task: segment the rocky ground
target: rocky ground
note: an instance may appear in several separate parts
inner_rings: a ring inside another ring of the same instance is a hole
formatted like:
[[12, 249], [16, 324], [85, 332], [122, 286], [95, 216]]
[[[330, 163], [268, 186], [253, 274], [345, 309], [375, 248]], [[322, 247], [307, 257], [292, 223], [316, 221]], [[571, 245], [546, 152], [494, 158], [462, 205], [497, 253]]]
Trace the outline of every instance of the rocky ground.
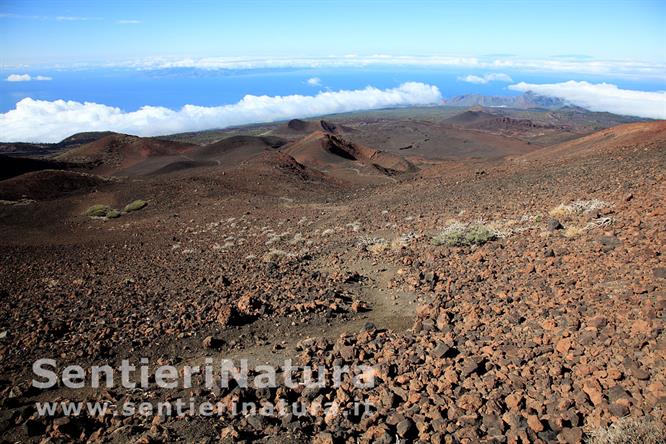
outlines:
[[[1, 426], [3, 441], [202, 442], [489, 442], [582, 442], [599, 429], [628, 416], [648, 424], [664, 439], [666, 376], [663, 320], [666, 301], [666, 199], [666, 139], [663, 126], [649, 127], [650, 138], [625, 143], [621, 129], [605, 143], [572, 156], [548, 155], [548, 147], [537, 156], [439, 163], [380, 186], [350, 186], [281, 162], [220, 172], [213, 168], [149, 178], [117, 179], [92, 193], [68, 195], [53, 200], [4, 203], [0, 208], [0, 361]], [[338, 388], [231, 388], [71, 390], [63, 386], [43, 391], [31, 387], [33, 361], [46, 356], [64, 364], [119, 366], [121, 359], [149, 358], [151, 365], [200, 363], [205, 358], [248, 358], [252, 365], [281, 362], [288, 357], [302, 365], [373, 365], [375, 385], [360, 389], [347, 380]], [[236, 400], [257, 402], [303, 401], [313, 412], [303, 417], [222, 414], [218, 417], [66, 416], [41, 417], [35, 413], [34, 401], [58, 400], [159, 401], [182, 397], [229, 404]], [[82, 214], [92, 204], [110, 202], [120, 207], [136, 198], [146, 199], [148, 206], [114, 219], [92, 219]], [[369, 401], [374, 407], [368, 416], [348, 414], [355, 401]]]

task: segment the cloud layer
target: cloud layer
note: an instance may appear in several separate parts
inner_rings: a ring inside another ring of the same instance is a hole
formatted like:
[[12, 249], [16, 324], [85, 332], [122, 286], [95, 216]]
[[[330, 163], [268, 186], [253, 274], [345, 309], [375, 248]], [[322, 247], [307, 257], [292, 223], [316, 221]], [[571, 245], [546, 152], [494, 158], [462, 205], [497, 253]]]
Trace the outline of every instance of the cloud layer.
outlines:
[[15, 109], [0, 115], [0, 141], [56, 142], [77, 132], [108, 130], [145, 136], [218, 128], [251, 123], [266, 122], [367, 109], [374, 109], [396, 106], [436, 104], [441, 102], [442, 95], [436, 86], [415, 82], [407, 82], [395, 88], [381, 90], [370, 86], [359, 90], [343, 90], [332, 92], [321, 92], [316, 95], [264, 96], [247, 95], [237, 103], [223, 106], [209, 107], [185, 105], [179, 111], [163, 107], [145, 106], [136, 111], [126, 112], [118, 108], [95, 103], [58, 100], [54, 101], [45, 101], [26, 98], [17, 103]]
[[365, 55], [348, 54], [323, 57], [303, 57], [297, 58], [263, 57], [252, 58], [238, 57], [212, 57], [192, 58], [154, 57], [107, 64], [107, 66], [148, 69], [190, 68], [211, 70], [220, 69], [292, 68], [302, 68], [388, 66], [441, 67], [453, 67], [479, 69], [496, 71], [505, 70], [519, 70], [531, 72], [563, 72], [580, 74], [611, 75], [618, 77], [663, 79], [663, 74], [666, 67], [663, 63], [654, 63], [626, 60], [611, 60], [558, 58], [554, 59], [530, 59], [504, 55], [476, 57], [466, 57], [440, 55], [426, 56], [398, 56], [385, 54]]
[[28, 74], [10, 74], [5, 80], [10, 82], [14, 82], [37, 81], [49, 81], [53, 79], [51, 77], [43, 76], [39, 75], [34, 77]]
[[[419, 56], [399, 56], [386, 54], [362, 55], [349, 54], [320, 57], [197, 57], [152, 57], [110, 62], [77, 63], [72, 65], [58, 64], [57, 68], [108, 67], [146, 70], [179, 68], [213, 70], [235, 69], [308, 68], [337, 68], [390, 67], [398, 66], [413, 67], [449, 67], [493, 71], [551, 72], [593, 75], [604, 75], [632, 79], [654, 79], [663, 80], [666, 66], [663, 62], [645, 62], [630, 60], [604, 60], [580, 56], [565, 56], [546, 59], [524, 58], [507, 54], [500, 54], [480, 56], [453, 56], [441, 55]], [[135, 24], [141, 20], [116, 20], [116, 24]], [[17, 69], [20, 65], [5, 63], [5, 67]], [[483, 80], [486, 76], [472, 76]]]
[[496, 81], [507, 82], [513, 82], [512, 78], [508, 75], [503, 73], [489, 73], [482, 76], [472, 75], [468, 75], [463, 77], [459, 77], [458, 79], [465, 82], [479, 84], [486, 84], [490, 82]]
[[531, 84], [523, 82], [509, 86], [509, 89], [520, 91], [532, 91], [538, 94], [561, 98], [573, 104], [595, 111], [606, 111], [612, 113], [659, 119], [666, 119], [666, 91], [659, 91], [653, 92], [622, 89], [613, 84], [605, 83], [594, 84], [584, 81], [571, 81], [549, 84]]
[[321, 84], [321, 79], [318, 77], [312, 77], [307, 80], [307, 84], [311, 86], [320, 86]]

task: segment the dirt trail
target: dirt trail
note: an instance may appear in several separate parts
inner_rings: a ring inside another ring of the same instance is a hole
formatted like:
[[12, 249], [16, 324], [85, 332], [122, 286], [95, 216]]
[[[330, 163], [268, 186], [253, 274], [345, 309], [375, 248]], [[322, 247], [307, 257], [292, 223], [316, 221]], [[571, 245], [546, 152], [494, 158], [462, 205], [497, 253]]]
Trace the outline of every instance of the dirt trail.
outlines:
[[[350, 283], [347, 289], [366, 305], [366, 310], [356, 314], [351, 314], [329, 320], [322, 320], [304, 325], [299, 324], [292, 318], [284, 318], [268, 320], [261, 320], [224, 332], [219, 336], [227, 343], [236, 340], [240, 337], [247, 338], [258, 337], [257, 343], [240, 349], [211, 351], [204, 356], [186, 361], [190, 366], [202, 363], [204, 357], [236, 360], [247, 359], [250, 367], [260, 364], [281, 365], [285, 359], [297, 359], [297, 344], [304, 339], [313, 338], [321, 338], [334, 339], [345, 333], [357, 333], [370, 323], [379, 329], [388, 329], [396, 331], [405, 331], [413, 326], [418, 295], [395, 288], [388, 288], [388, 284], [397, 271], [397, 266], [365, 259], [346, 261], [342, 270], [359, 274], [359, 282]], [[331, 272], [341, 270], [323, 266], [320, 270]], [[270, 336], [265, 335], [270, 331]]]
[[365, 322], [371, 322], [379, 328], [403, 331], [411, 328], [414, 318], [417, 295], [395, 288], [388, 288], [388, 284], [399, 268], [394, 265], [381, 262], [375, 262], [368, 260], [355, 260], [345, 263], [348, 269], [366, 278], [359, 286], [361, 300], [367, 303], [370, 310], [366, 314]]

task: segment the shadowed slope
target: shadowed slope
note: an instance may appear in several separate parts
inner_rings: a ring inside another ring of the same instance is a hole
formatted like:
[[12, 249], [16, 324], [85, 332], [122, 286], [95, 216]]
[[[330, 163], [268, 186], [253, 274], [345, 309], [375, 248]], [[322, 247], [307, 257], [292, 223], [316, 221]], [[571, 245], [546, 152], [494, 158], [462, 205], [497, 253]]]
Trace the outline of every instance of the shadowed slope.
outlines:
[[120, 172], [125, 175], [142, 175], [165, 174], [192, 168], [211, 166], [230, 167], [247, 160], [265, 151], [277, 149], [286, 142], [281, 138], [269, 136], [250, 136], [241, 135], [230, 137], [208, 145], [196, 146], [185, 152], [177, 155], [158, 156], [149, 158]]
[[30, 172], [35, 171], [49, 169], [66, 169], [72, 166], [71, 164], [43, 159], [21, 158], [0, 155], [0, 180], [6, 179]]
[[81, 193], [91, 191], [98, 187], [109, 183], [109, 180], [95, 175], [70, 171], [52, 170], [44, 170], [40, 171], [35, 171], [11, 178], [0, 182], [0, 199], [7, 200], [18, 200], [24, 198], [40, 200], [47, 200], [60, 197], [65, 194]]
[[56, 160], [75, 162], [91, 163], [96, 165], [93, 171], [104, 174], [113, 174], [133, 166], [149, 158], [182, 154], [191, 151], [195, 145], [150, 138], [144, 138], [121, 134], [113, 134], [65, 152], [57, 156]]

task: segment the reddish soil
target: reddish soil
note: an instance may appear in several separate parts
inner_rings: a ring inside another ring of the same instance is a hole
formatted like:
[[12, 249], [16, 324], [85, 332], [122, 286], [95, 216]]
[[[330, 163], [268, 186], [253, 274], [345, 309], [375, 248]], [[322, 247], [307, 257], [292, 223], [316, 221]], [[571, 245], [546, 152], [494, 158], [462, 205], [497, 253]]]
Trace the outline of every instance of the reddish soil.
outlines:
[[[109, 151], [109, 141], [62, 156], [70, 160], [80, 155], [100, 162], [98, 171], [137, 171], [112, 181], [66, 172], [31, 173], [0, 182], [0, 190], [39, 190], [30, 201], [17, 201], [0, 205], [0, 362], [0, 430], [6, 442], [74, 441], [133, 442], [424, 442], [583, 442], [592, 430], [629, 417], [659, 425], [665, 422], [666, 374], [663, 319], [666, 305], [666, 146], [664, 121], [614, 127], [570, 142], [543, 148], [514, 139], [506, 151], [483, 148], [483, 157], [436, 155], [456, 151], [443, 139], [427, 146], [430, 154], [382, 153], [382, 146], [358, 142], [359, 137], [319, 132], [282, 146], [255, 136], [217, 144], [201, 147], [132, 138], [122, 144], [129, 152]], [[121, 359], [149, 358], [151, 365], [201, 363], [204, 358], [248, 358], [252, 365], [292, 360], [301, 365], [372, 365], [376, 370], [375, 386], [363, 389], [346, 382], [339, 388], [231, 388], [75, 390], [61, 387], [41, 391], [30, 386], [34, 359], [56, 357], [61, 370], [66, 364], [119, 366]], [[37, 416], [34, 401], [60, 400], [159, 401], [193, 396], [196, 400], [274, 402], [279, 399], [335, 405], [344, 411], [357, 399], [371, 401], [375, 410], [368, 417], [318, 412], [301, 418], [225, 414], [220, 417], [79, 416]], [[114, 219], [91, 219], [83, 214], [90, 205], [103, 204], [120, 209], [137, 198], [149, 205]], [[488, 231], [482, 241], [467, 243], [436, 242], [456, 226], [481, 225]], [[154, 174], [159, 168], [187, 161], [218, 161]], [[401, 126], [417, 131], [423, 124], [405, 120]], [[509, 137], [476, 132], [497, 142]]]

